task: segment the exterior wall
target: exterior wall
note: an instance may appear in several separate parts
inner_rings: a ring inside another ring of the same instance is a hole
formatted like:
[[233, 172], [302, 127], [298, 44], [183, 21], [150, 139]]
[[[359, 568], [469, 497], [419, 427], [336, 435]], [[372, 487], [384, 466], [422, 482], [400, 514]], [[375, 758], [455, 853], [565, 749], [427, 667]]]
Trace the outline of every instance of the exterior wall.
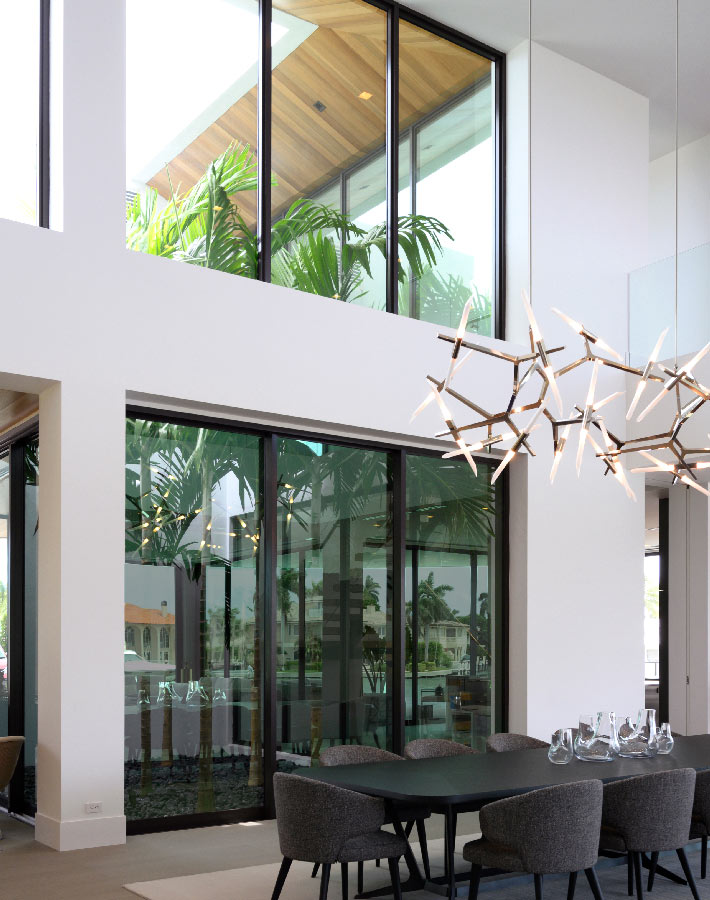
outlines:
[[[50, 232], [2, 221], [5, 338], [0, 386], [40, 391], [41, 490], [39, 565], [39, 665], [38, 840], [63, 850], [125, 841], [123, 801], [124, 410], [126, 399], [338, 434], [429, 446], [440, 421], [430, 409], [410, 426], [410, 414], [426, 390], [423, 376], [446, 367], [447, 348], [436, 341], [437, 327], [127, 251], [124, 247], [124, 4], [56, 0], [56, 14], [63, 13], [64, 73], [53, 91], [63, 99], [64, 125], [55, 145], [54, 197], [63, 196], [63, 232]], [[642, 589], [643, 512], [588, 462], [579, 482], [568, 470], [551, 492], [547, 483], [548, 459], [545, 452], [529, 465], [526, 494], [514, 477], [511, 513], [515, 543], [511, 548], [511, 639], [523, 651], [510, 665], [511, 726], [543, 737], [560, 724], [572, 725], [580, 708], [636, 709], [643, 698]], [[637, 96], [552, 53], [540, 51], [535, 68], [534, 176], [539, 203], [534, 225], [538, 307], [558, 304], [577, 316], [593, 311], [593, 324], [623, 346], [624, 327], [618, 304], [622, 274], [632, 267], [646, 212], [647, 103]], [[478, 358], [466, 377], [492, 409], [508, 402], [498, 361]], [[511, 266], [520, 272], [520, 247], [510, 246]], [[84, 813], [87, 801], [103, 803], [99, 816]], [[57, 63], [62, 45], [56, 41], [52, 56]]]

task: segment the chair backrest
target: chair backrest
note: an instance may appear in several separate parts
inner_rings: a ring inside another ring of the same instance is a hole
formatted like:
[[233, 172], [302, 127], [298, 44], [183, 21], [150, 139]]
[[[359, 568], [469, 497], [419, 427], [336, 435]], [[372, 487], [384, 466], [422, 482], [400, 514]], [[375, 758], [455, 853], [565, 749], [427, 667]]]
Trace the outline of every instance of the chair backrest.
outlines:
[[710, 770], [696, 772], [696, 779], [694, 801], [692, 812], [693, 817], [701, 820], [709, 832], [710, 830]]
[[21, 750], [25, 741], [24, 736], [10, 736], [8, 737], [0, 737], [0, 790], [4, 789], [9, 783], [14, 773]]
[[486, 741], [486, 748], [487, 752], [503, 752], [544, 748], [549, 748], [549, 743], [526, 735], [515, 733], [496, 733], [489, 736]]
[[602, 814], [603, 788], [600, 780], [589, 780], [545, 788], [495, 802], [483, 807], [480, 812], [482, 834], [488, 839], [511, 848], [522, 859], [527, 872], [542, 874], [577, 871], [593, 866], [598, 857], [599, 837]]
[[278, 834], [282, 854], [291, 859], [324, 864], [337, 862], [341, 847], [350, 838], [378, 831], [385, 819], [384, 801], [298, 775], [276, 773], [273, 779]]
[[330, 746], [321, 751], [319, 758], [322, 765], [327, 766], [403, 761], [402, 757], [390, 752], [376, 747], [354, 744]]
[[411, 741], [404, 747], [404, 756], [409, 759], [422, 759], [442, 757], [448, 757], [475, 753], [476, 751], [465, 745], [453, 741], [442, 739], [432, 739], [424, 738]]
[[688, 768], [661, 772], [625, 779], [607, 784], [604, 789], [603, 824], [614, 829], [622, 835], [629, 850], [653, 852], [678, 849], [688, 842], [695, 788], [696, 774], [693, 769]]

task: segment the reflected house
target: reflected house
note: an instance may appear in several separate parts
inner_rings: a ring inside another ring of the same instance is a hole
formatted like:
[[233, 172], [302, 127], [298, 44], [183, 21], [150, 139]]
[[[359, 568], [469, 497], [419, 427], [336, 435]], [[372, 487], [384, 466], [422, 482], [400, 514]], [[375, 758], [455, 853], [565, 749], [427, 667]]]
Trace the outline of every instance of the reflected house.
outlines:
[[470, 635], [468, 626], [456, 620], [433, 622], [429, 627], [430, 640], [441, 645], [445, 653], [449, 655], [454, 663], [459, 663], [464, 655], [469, 652]]
[[164, 601], [160, 610], [146, 608], [130, 603], [125, 603], [125, 649], [134, 651], [145, 660], [171, 664], [175, 664], [175, 615], [167, 612], [167, 605]]

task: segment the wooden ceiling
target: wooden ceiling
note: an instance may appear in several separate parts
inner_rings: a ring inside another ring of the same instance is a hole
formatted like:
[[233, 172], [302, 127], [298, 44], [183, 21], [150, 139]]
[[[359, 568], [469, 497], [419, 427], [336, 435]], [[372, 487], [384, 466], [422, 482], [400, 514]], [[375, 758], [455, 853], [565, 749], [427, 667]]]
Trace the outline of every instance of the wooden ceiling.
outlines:
[[[386, 89], [385, 12], [358, 0], [275, 0], [273, 7], [313, 23], [319, 27], [277, 66], [273, 73], [272, 168], [276, 183], [273, 189], [273, 209], [277, 215], [299, 197], [310, 196], [339, 173], [384, 144]], [[490, 72], [489, 61], [404, 21], [400, 23], [400, 123], [405, 129]], [[192, 187], [213, 160], [235, 141], [257, 147], [257, 87], [252, 88], [169, 164], [172, 181], [182, 192]], [[256, 195], [252, 193], [240, 197], [240, 211], [250, 225], [255, 221]], [[148, 182], [165, 198], [171, 196], [167, 175], [161, 171]], [[363, 91], [372, 95], [368, 100], [357, 97]]]
[[16, 391], [0, 389], [0, 435], [25, 421], [38, 413], [39, 405], [39, 397], [35, 394], [25, 393]]

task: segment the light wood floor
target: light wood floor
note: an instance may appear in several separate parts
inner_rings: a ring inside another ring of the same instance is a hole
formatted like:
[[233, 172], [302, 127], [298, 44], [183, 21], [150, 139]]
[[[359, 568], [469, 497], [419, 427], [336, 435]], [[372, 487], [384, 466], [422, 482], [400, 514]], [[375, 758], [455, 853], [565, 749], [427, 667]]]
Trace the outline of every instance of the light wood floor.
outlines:
[[[0, 896], [5, 900], [129, 900], [132, 896], [121, 887], [126, 883], [271, 863], [280, 860], [275, 822], [269, 821], [251, 825], [230, 825], [129, 837], [123, 846], [59, 853], [35, 842], [33, 827], [0, 815], [0, 827], [4, 836], [0, 844]], [[459, 817], [459, 834], [470, 834], [478, 830], [477, 816], [467, 814]], [[441, 816], [434, 816], [427, 822], [427, 833], [432, 839], [443, 836]]]

